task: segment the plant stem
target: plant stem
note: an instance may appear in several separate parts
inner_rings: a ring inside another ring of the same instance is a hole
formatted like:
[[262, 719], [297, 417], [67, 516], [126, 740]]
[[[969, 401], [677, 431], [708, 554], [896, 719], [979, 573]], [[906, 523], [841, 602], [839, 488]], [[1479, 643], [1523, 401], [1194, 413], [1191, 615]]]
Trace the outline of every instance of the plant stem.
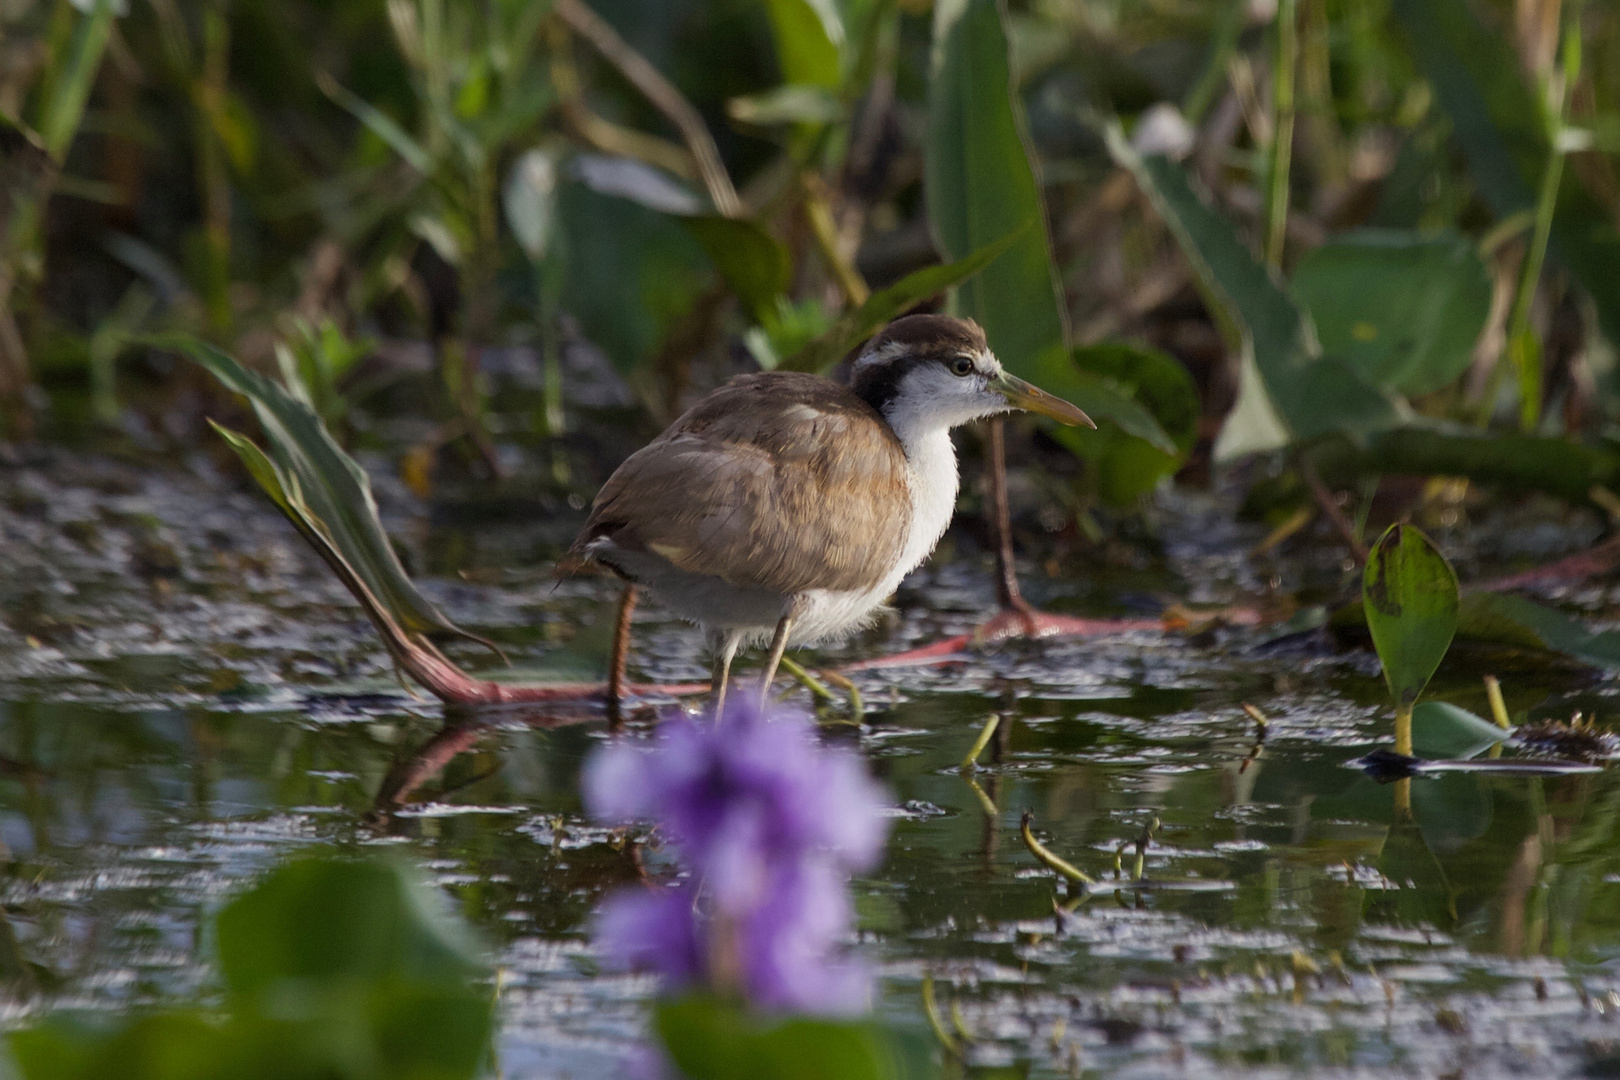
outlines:
[[1412, 719], [1412, 705], [1404, 705], [1397, 708], [1395, 720], [1395, 752], [1404, 756], [1413, 757]]
[[[1566, 119], [1570, 89], [1579, 73], [1580, 55], [1579, 20], [1571, 20], [1565, 32], [1561, 69], [1549, 78], [1542, 93], [1548, 154], [1541, 181], [1530, 248], [1525, 259], [1506, 335], [1509, 357], [1517, 371], [1520, 393], [1520, 428], [1527, 433], [1533, 431], [1541, 416], [1543, 387], [1541, 346], [1529, 325], [1533, 304], [1544, 264], [1564, 165], [1562, 137]], [[1489, 393], [1483, 407], [1488, 410], [1494, 406], [1495, 395]], [[1500, 377], [1493, 373], [1491, 389], [1499, 389]]]
[[960, 766], [964, 770], [970, 770], [976, 767], [978, 758], [996, 731], [1000, 721], [1000, 714], [992, 714], [984, 725]]
[[1499, 681], [1495, 676], [1484, 676], [1484, 683], [1493, 719], [1498, 726], [1504, 730], [1509, 730], [1512, 726]]
[[1267, 180], [1266, 207], [1265, 261], [1273, 268], [1281, 268], [1284, 247], [1289, 200], [1290, 165], [1295, 117], [1295, 83], [1298, 49], [1296, 0], [1280, 0], [1275, 24], [1277, 36], [1274, 71], [1272, 142]]
[[818, 175], [807, 170], [802, 174], [804, 194], [804, 208], [818, 251], [827, 265], [851, 309], [859, 308], [870, 297], [870, 289], [856, 268], [843, 252], [839, 232], [829, 201], [829, 193]]

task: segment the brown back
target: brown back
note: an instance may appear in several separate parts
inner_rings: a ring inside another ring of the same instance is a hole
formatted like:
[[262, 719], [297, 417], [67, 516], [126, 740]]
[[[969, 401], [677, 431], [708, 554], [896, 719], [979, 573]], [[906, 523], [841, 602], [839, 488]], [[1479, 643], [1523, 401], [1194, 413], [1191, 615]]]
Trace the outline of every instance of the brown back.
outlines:
[[648, 445], [625, 461], [598, 494], [588, 521], [571, 552], [578, 557], [591, 539], [610, 535], [620, 546], [656, 552], [683, 570], [716, 576], [733, 585], [766, 588], [789, 594], [812, 588], [851, 590], [875, 587], [895, 563], [909, 529], [911, 512], [904, 449], [878, 413], [842, 385], [812, 375], [780, 372], [741, 376], [703, 399]]

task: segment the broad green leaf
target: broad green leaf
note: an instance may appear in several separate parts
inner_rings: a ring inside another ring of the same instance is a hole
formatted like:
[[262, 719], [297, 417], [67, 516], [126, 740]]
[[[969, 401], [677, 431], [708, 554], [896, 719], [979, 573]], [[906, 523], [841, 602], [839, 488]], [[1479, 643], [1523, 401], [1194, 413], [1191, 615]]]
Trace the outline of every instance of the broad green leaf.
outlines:
[[1458, 476], [1513, 492], [1544, 492], [1577, 504], [1588, 504], [1593, 486], [1620, 487], [1620, 456], [1605, 449], [1584, 446], [1566, 439], [1538, 437], [1506, 432], [1483, 433], [1473, 429], [1427, 424], [1406, 426], [1375, 435], [1359, 446], [1348, 439], [1323, 440], [1309, 452], [1324, 480], [1343, 485], [1361, 476], [1398, 474]]
[[1401, 707], [1414, 703], [1445, 656], [1457, 627], [1459, 598], [1457, 578], [1447, 559], [1419, 529], [1398, 523], [1387, 530], [1370, 553], [1363, 577], [1363, 597], [1366, 621], [1392, 696]]
[[781, 370], [825, 372], [884, 325], [919, 303], [967, 280], [991, 264], [1021, 239], [1024, 230], [1020, 229], [1001, 237], [970, 255], [951, 263], [928, 267], [912, 272], [890, 287], [872, 294], [861, 307], [844, 315], [828, 330], [782, 364]]
[[745, 305], [756, 321], [763, 321], [775, 311], [778, 297], [785, 293], [791, 282], [792, 268], [790, 255], [784, 246], [761, 227], [753, 222], [710, 215], [684, 218], [683, 223], [708, 254], [728, 286]]
[[667, 1053], [688, 1080], [888, 1080], [898, 1074], [894, 1053], [881, 1029], [870, 1023], [843, 1023], [825, 1020], [756, 1018], [731, 1004], [704, 997], [689, 997], [659, 1004], [656, 1013], [656, 1029]]
[[1402, 417], [1399, 407], [1339, 361], [1321, 356], [1310, 322], [1268, 270], [1239, 239], [1231, 223], [1197, 197], [1183, 168], [1164, 157], [1141, 157], [1131, 148], [1115, 125], [1104, 133], [1115, 161], [1131, 170], [1172, 232], [1192, 266], [1206, 300], [1219, 321], [1235, 336], [1242, 355], [1243, 375], [1239, 400], [1216, 443], [1216, 456], [1223, 460], [1341, 431], [1359, 439], [1395, 425]]
[[841, 18], [833, 0], [767, 0], [783, 83], [837, 90], [842, 82], [841, 53], [844, 37]]
[[[274, 464], [280, 493], [265, 485], [274, 500], [304, 530], [313, 530], [330, 545], [402, 628], [419, 633], [481, 640], [450, 623], [418, 590], [405, 572], [379, 520], [368, 476], [336, 443], [311, 407], [271, 380], [246, 369], [215, 347], [181, 334], [152, 339], [154, 345], [182, 353], [214, 375], [225, 387], [247, 398], [258, 418]], [[265, 484], [264, 463], [244, 457], [256, 479]], [[234, 438], [231, 445], [243, 453]]]
[[1098, 495], [1109, 505], [1125, 506], [1153, 489], [1161, 478], [1177, 470], [1195, 441], [1200, 409], [1197, 391], [1190, 376], [1179, 362], [1161, 352], [1127, 344], [1112, 343], [1076, 348], [1072, 354], [1076, 369], [1084, 377], [1098, 379], [1142, 414], [1137, 423], [1094, 400], [1087, 404], [1078, 388], [1058, 382], [1048, 384], [1045, 388], [1080, 405], [1099, 425], [1098, 429], [1053, 428], [1052, 436], [1096, 467]]
[[580, 322], [586, 336], [604, 350], [619, 372], [628, 374], [648, 365], [663, 346], [676, 323], [690, 312], [699, 294], [713, 282], [711, 262], [693, 235], [674, 217], [620, 197], [605, 195], [577, 182], [560, 186], [559, 213], [566, 237], [567, 271], [563, 305]]
[[935, 5], [925, 153], [925, 187], [929, 218], [939, 249], [947, 258], [958, 259], [1016, 231], [1025, 230], [1006, 254], [956, 290], [956, 314], [975, 319], [984, 329], [992, 349], [1008, 370], [1048, 388], [1050, 370], [1066, 368], [1066, 316], [1048, 241], [1040, 189], [1029, 158], [1020, 115], [1010, 81], [1007, 38], [998, 0], [939, 0]]
[[1306, 255], [1294, 273], [1290, 289], [1311, 315], [1324, 353], [1342, 361], [1374, 387], [1412, 395], [1422, 395], [1449, 385], [1466, 370], [1491, 308], [1492, 282], [1473, 245], [1454, 233], [1430, 238], [1408, 231], [1367, 229], [1337, 237]]
[[466, 928], [451, 916], [447, 900], [403, 863], [307, 857], [281, 867], [222, 909], [217, 918], [217, 951], [226, 987], [235, 998], [258, 999], [286, 981], [301, 981], [317, 986], [328, 981], [398, 979], [423, 982], [474, 977], [486, 970], [486, 962]]
[[1493, 723], [1457, 706], [1444, 702], [1428, 701], [1415, 705], [1412, 716], [1414, 753], [1424, 758], [1468, 759], [1505, 740], [1511, 733]]
[[[1550, 149], [1535, 94], [1521, 78], [1518, 57], [1508, 39], [1482, 25], [1466, 0], [1396, 0], [1392, 11], [1403, 26], [1411, 55], [1451, 120], [1453, 135], [1468, 159], [1470, 177], [1500, 218], [1534, 206]], [[1586, 190], [1576, 170], [1565, 169], [1552, 222], [1550, 250], [1591, 295], [1605, 333], [1611, 342], [1620, 343], [1620, 275], [1613, 271], [1620, 262], [1620, 234], [1613, 215]]]
[[1561, 653], [1583, 663], [1611, 670], [1620, 670], [1620, 631], [1590, 631], [1561, 613], [1522, 596], [1508, 593], [1472, 593], [1463, 597], [1459, 613], [1458, 637], [1473, 641]]
[[53, 72], [41, 95], [40, 118], [36, 127], [47, 151], [59, 165], [63, 162], [78, 130], [113, 27], [115, 8], [114, 0], [95, 0], [94, 6], [77, 22], [62, 65]]

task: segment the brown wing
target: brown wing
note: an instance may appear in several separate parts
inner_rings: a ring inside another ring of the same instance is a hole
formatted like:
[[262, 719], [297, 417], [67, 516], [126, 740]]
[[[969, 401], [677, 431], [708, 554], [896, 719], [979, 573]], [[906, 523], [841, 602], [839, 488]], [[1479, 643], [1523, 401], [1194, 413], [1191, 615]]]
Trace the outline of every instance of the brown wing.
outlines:
[[699, 402], [653, 442], [626, 460], [601, 490], [573, 553], [600, 536], [611, 536], [618, 545], [655, 552], [685, 571], [716, 576], [731, 584], [794, 593], [808, 588], [865, 589], [878, 584], [899, 556], [911, 519], [904, 453], [894, 434], [871, 407], [839, 384], [797, 372], [742, 376]]

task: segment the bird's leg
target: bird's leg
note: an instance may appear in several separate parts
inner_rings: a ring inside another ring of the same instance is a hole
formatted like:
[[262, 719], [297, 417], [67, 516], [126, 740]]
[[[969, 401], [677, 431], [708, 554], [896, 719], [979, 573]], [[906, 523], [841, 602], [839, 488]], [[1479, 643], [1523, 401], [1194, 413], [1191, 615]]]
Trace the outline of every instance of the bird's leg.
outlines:
[[618, 722], [624, 696], [627, 664], [631, 633], [631, 621], [638, 597], [637, 585], [630, 583], [625, 586], [619, 606], [610, 656], [610, 667], [606, 692], [606, 698], [610, 719], [614, 723]]
[[784, 654], [790, 629], [798, 609], [798, 602], [796, 598], [789, 602], [775, 629], [761, 684], [760, 703], [762, 709], [766, 706], [775, 676]]
[[729, 669], [740, 642], [740, 635], [733, 630], [723, 634], [716, 643], [711, 682], [711, 699], [713, 716], [717, 721], [722, 717], [729, 677]]
[[1026, 636], [1037, 636], [1036, 611], [1021, 595], [1015, 567], [1005, 462], [1005, 434], [1003, 417], [995, 416], [988, 419], [988, 493], [990, 505], [988, 515], [995, 544], [997, 571], [996, 585], [1001, 614], [992, 622], [1016, 624]]

